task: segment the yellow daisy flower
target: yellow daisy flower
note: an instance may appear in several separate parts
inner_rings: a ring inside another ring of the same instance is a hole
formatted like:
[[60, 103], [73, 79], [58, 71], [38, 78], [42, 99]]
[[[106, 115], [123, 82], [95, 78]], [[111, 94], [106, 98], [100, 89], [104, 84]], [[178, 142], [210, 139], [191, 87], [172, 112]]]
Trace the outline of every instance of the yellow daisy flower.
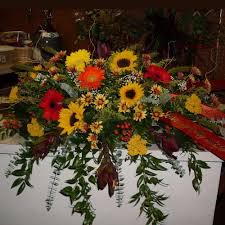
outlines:
[[152, 86], [151, 91], [154, 95], [161, 95], [162, 91], [162, 87], [159, 85], [156, 84]]
[[136, 106], [134, 108], [135, 111], [140, 111], [144, 110], [144, 104], [143, 104], [140, 102], [138, 102]]
[[84, 49], [71, 53], [69, 56], [66, 57], [66, 62], [65, 62], [67, 69], [71, 70], [71, 69], [75, 68], [75, 70], [79, 72], [83, 72], [86, 65], [91, 61], [90, 56], [90, 52]]
[[128, 107], [127, 103], [122, 101], [122, 102], [119, 103], [118, 108], [119, 108], [118, 111], [122, 113], [130, 112], [129, 105]]
[[31, 123], [27, 124], [27, 130], [31, 136], [38, 137], [40, 137], [44, 135], [44, 128], [38, 123], [36, 118], [32, 118]]
[[19, 91], [17, 86], [13, 86], [15, 87], [12, 87], [9, 95], [9, 99], [10, 103], [13, 103], [17, 102], [17, 101], [19, 97], [18, 98], [18, 93]]
[[96, 66], [101, 67], [104, 65], [105, 61], [105, 59], [103, 58], [99, 58], [100, 59], [96, 59], [94, 62]]
[[153, 120], [158, 121], [160, 117], [166, 116], [165, 115], [160, 107], [154, 107], [153, 110], [154, 111], [150, 114], [153, 116], [151, 116]]
[[144, 94], [144, 93], [143, 89], [141, 85], [135, 82], [133, 83], [132, 84], [131, 82], [126, 85], [120, 88], [120, 96], [121, 102], [126, 102], [126, 103], [129, 107], [134, 105], [141, 99]]
[[138, 110], [136, 111], [135, 111], [133, 119], [136, 121], [140, 121], [139, 122], [144, 119], [145, 119], [147, 115], [146, 111], [142, 111]]
[[82, 132], [84, 128], [84, 124], [83, 117], [84, 110], [83, 106], [82, 106], [77, 103], [71, 102], [68, 107], [61, 110], [59, 116], [59, 125], [57, 125], [61, 128], [63, 128], [63, 130], [61, 134], [65, 134], [66, 133], [69, 135], [73, 132], [77, 130], [82, 130]]
[[92, 142], [91, 145], [91, 149], [98, 149], [97, 143], [96, 142]]
[[90, 133], [87, 138], [88, 141], [92, 143], [96, 143], [97, 145], [98, 141], [98, 136], [96, 134], [92, 133]]
[[143, 155], [147, 154], [147, 145], [146, 147], [147, 141], [143, 139], [142, 139], [140, 135], [134, 135], [129, 141], [127, 146], [128, 150], [128, 154], [131, 156], [139, 155]]
[[102, 123], [102, 121], [97, 121], [93, 123], [90, 125], [91, 132], [92, 131], [94, 133], [99, 134], [103, 128]]
[[125, 50], [121, 52], [117, 52], [112, 55], [110, 59], [111, 60], [110, 64], [110, 68], [113, 73], [121, 73], [126, 71], [129, 72], [134, 72], [137, 70], [135, 69], [137, 66], [137, 57], [134, 53], [134, 52], [129, 50]]
[[188, 97], [185, 103], [185, 107], [188, 111], [193, 113], [196, 114], [200, 114], [202, 112], [201, 101], [201, 100], [197, 95], [193, 94], [189, 97]]
[[96, 109], [100, 109], [100, 110], [104, 108], [108, 103], [109, 102], [103, 94], [98, 94], [96, 97], [94, 104], [95, 104], [96, 108]]
[[92, 103], [93, 99], [93, 96], [91, 92], [89, 92], [85, 95], [82, 95], [80, 99], [81, 104], [84, 106], [88, 106]]

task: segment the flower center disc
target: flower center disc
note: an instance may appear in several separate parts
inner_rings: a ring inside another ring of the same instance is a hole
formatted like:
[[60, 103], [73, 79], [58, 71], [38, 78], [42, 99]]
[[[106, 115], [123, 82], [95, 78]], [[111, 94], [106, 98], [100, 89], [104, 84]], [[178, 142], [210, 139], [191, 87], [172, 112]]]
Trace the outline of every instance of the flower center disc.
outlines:
[[89, 82], [93, 82], [97, 80], [96, 77], [96, 75], [94, 74], [90, 75], [89, 75], [87, 79]]
[[55, 102], [51, 102], [50, 104], [50, 108], [54, 109], [56, 107], [56, 103]]
[[133, 99], [134, 98], [136, 93], [135, 92], [132, 88], [130, 91], [129, 89], [126, 93], [126, 97], [130, 99]]
[[73, 126], [74, 126], [74, 124], [79, 120], [75, 117], [76, 115], [77, 114], [73, 113], [70, 118], [70, 125]]
[[119, 60], [118, 61], [117, 63], [118, 67], [122, 68], [125, 67], [129, 67], [130, 65], [130, 60], [124, 58]]

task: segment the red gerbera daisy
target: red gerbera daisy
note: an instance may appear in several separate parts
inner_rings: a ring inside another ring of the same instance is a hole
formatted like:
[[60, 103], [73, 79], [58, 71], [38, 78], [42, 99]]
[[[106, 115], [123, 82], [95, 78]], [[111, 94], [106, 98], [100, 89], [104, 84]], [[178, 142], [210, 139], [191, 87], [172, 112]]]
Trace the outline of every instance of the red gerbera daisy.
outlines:
[[85, 71], [79, 74], [78, 79], [80, 82], [80, 86], [83, 88], [93, 89], [97, 89], [101, 86], [101, 82], [104, 78], [105, 80], [104, 74], [104, 70], [100, 69], [101, 68], [91, 66], [87, 66], [85, 69]]
[[171, 75], [164, 69], [160, 67], [155, 65], [152, 65], [148, 67], [147, 71], [144, 75], [144, 78], [150, 78], [155, 81], [159, 81], [163, 83], [169, 83], [171, 80]]
[[64, 96], [59, 92], [54, 89], [51, 89], [47, 91], [41, 101], [40, 105], [39, 105], [44, 111], [43, 118], [45, 118], [47, 120], [58, 120], [59, 116], [59, 111], [61, 110], [62, 106], [62, 102], [64, 98]]

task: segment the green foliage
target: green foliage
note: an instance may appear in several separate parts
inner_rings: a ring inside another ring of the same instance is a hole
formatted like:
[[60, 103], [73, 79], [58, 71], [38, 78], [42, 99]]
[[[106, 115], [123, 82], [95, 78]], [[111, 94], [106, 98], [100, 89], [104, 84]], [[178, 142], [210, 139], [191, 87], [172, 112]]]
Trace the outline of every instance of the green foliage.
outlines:
[[[20, 151], [14, 159], [14, 161], [10, 162], [10, 163], [8, 171], [6, 171], [6, 176], [13, 176], [18, 177], [14, 181], [11, 187], [12, 188], [18, 188], [17, 193], [17, 195], [19, 195], [25, 190], [26, 186], [32, 187], [32, 185], [30, 183], [30, 178], [32, 173], [33, 167], [35, 161], [32, 157], [32, 150], [29, 145], [25, 146], [23, 147], [25, 148], [20, 149]], [[18, 168], [20, 169], [18, 169], [12, 168], [11, 165], [12, 164]], [[13, 170], [11, 171], [10, 172], [10, 167]]]
[[88, 165], [89, 160], [87, 156], [88, 152], [86, 147], [82, 148], [79, 147], [79, 143], [75, 148], [72, 145], [68, 144], [64, 150], [67, 153], [63, 155], [57, 155], [53, 160], [52, 165], [62, 170], [66, 168], [73, 171], [73, 177], [65, 182], [71, 186], [67, 186], [63, 188], [60, 192], [64, 196], [68, 197], [72, 206], [72, 213], [78, 213], [84, 216], [83, 225], [91, 225], [95, 217], [95, 214], [91, 204], [90, 199], [91, 184], [96, 184], [96, 178], [91, 173], [95, 168]]
[[[166, 196], [159, 194], [155, 191], [150, 188], [150, 186], [161, 185], [165, 185], [162, 183], [162, 179], [157, 179], [156, 174], [150, 170], [154, 170], [165, 171], [166, 169], [165, 167], [161, 165], [163, 162], [163, 160], [154, 157], [149, 154], [148, 155], [140, 157], [140, 163], [138, 167], [137, 166], [136, 174], [138, 177], [137, 184], [138, 192], [131, 196], [131, 201], [130, 199], [129, 203], [134, 203], [134, 205], [141, 204], [140, 206], [140, 212], [139, 216], [144, 212], [146, 216], [147, 220], [146, 225], [153, 224], [158, 224], [162, 222], [167, 216], [161, 210], [157, 208], [157, 204], [158, 206], [162, 206], [164, 205], [163, 200], [164, 202], [167, 198]], [[142, 204], [141, 202], [143, 199]]]

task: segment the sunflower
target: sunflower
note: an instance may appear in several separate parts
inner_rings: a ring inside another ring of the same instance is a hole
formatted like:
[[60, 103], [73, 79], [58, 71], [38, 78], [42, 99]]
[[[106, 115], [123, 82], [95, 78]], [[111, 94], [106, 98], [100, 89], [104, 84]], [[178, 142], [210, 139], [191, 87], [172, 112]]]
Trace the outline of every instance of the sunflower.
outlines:
[[133, 53], [134, 52], [129, 50], [125, 50], [121, 52], [118, 52], [114, 53], [111, 57], [110, 68], [113, 73], [121, 73], [126, 71], [129, 72], [135, 72], [136, 70], [137, 62], [137, 56]]
[[131, 156], [139, 155], [143, 155], [147, 154], [147, 145], [146, 147], [147, 141], [143, 139], [142, 139], [140, 135], [134, 135], [129, 141], [127, 146], [128, 150], [128, 154]]
[[91, 92], [89, 92], [85, 95], [82, 95], [80, 99], [81, 104], [84, 106], [88, 106], [92, 103], [93, 99], [93, 96]]
[[135, 82], [133, 83], [129, 83], [126, 85], [120, 88], [120, 96], [121, 102], [126, 102], [126, 103], [129, 107], [134, 105], [141, 99], [144, 94], [143, 89], [140, 84], [139, 84]]
[[74, 69], [79, 72], [85, 71], [84, 70], [85, 66], [89, 63], [91, 59], [90, 58], [90, 52], [84, 49], [71, 53], [69, 56], [66, 57], [66, 66], [68, 70], [74, 70]]
[[84, 124], [83, 117], [84, 110], [83, 106], [82, 106], [77, 103], [71, 102], [68, 106], [68, 108], [64, 108], [60, 111], [59, 118], [59, 127], [63, 128], [63, 130], [61, 134], [65, 134], [66, 133], [69, 135], [73, 132], [77, 130], [82, 130], [82, 132], [84, 128]]
[[185, 103], [185, 107], [188, 111], [193, 113], [196, 114], [200, 114], [202, 111], [201, 104], [201, 100], [197, 95], [193, 94], [189, 97], [188, 97]]
[[100, 110], [104, 108], [108, 103], [109, 102], [103, 94], [98, 94], [96, 97], [94, 104], [95, 104], [96, 108], [96, 109], [100, 109]]
[[104, 74], [104, 70], [101, 69], [97, 67], [91, 66], [87, 66], [84, 71], [85, 72], [80, 73], [77, 79], [80, 81], [80, 86], [83, 88], [93, 89], [97, 89], [101, 86], [101, 82], [104, 78], [105, 80]]
[[41, 101], [40, 105], [39, 105], [44, 111], [43, 118], [47, 120], [51, 120], [55, 121], [58, 120], [59, 116], [59, 112], [62, 108], [62, 100], [63, 102], [64, 97], [61, 93], [54, 89], [51, 89], [47, 91]]

